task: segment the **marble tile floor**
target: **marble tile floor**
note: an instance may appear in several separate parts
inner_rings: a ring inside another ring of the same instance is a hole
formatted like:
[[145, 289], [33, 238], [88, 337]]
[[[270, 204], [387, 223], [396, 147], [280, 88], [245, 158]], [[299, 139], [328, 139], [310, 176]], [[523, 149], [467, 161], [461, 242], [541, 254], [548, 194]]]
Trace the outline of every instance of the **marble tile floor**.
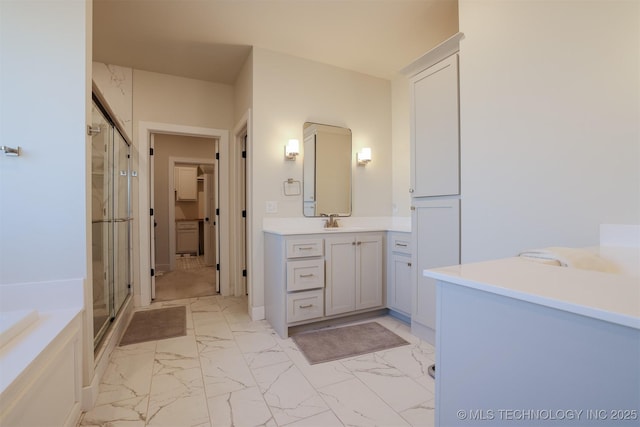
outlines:
[[95, 407], [82, 415], [78, 426], [165, 426], [170, 427], [275, 426], [432, 426], [434, 422], [434, 381], [426, 372], [435, 356], [433, 347], [410, 334], [409, 327], [388, 315], [374, 319], [408, 341], [410, 345], [327, 363], [310, 365], [290, 338], [283, 341], [265, 321], [251, 321], [246, 310], [246, 297], [224, 297], [216, 296], [155, 303], [148, 309], [179, 305], [187, 306], [187, 336], [120, 347], [114, 350], [103, 378]]

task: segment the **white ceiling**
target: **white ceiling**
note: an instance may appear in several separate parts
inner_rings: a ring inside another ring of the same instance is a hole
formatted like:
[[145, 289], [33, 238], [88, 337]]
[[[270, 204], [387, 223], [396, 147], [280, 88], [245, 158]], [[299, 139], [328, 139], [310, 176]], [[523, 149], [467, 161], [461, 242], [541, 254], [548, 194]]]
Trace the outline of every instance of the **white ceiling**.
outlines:
[[242, 65], [254, 46], [292, 55], [388, 79], [413, 60], [458, 31], [457, 0], [93, 0], [93, 57], [95, 61], [226, 84], [233, 84]]

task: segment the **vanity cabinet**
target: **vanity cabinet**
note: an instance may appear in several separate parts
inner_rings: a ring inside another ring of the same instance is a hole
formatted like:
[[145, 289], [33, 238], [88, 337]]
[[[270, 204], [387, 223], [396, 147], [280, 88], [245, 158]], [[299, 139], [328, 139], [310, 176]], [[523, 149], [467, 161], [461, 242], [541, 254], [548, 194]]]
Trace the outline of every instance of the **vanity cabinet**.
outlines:
[[176, 201], [197, 201], [198, 192], [197, 187], [197, 168], [194, 166], [176, 166], [174, 169], [174, 185], [176, 193]]
[[191, 253], [199, 255], [199, 226], [197, 220], [189, 220], [185, 221], [176, 221], [176, 253], [180, 254], [185, 253]]
[[302, 235], [284, 236], [265, 232], [265, 316], [277, 333], [285, 339], [288, 335], [288, 326], [306, 323], [320, 319], [324, 316], [324, 288], [325, 284], [324, 251], [324, 241], [322, 237], [314, 235]]
[[411, 234], [403, 232], [390, 232], [388, 238], [387, 283], [387, 304], [388, 308], [404, 316], [408, 319], [411, 317], [412, 305], [412, 282], [411, 273], [412, 269], [411, 248]]
[[416, 267], [412, 270], [414, 286], [413, 290], [412, 333], [435, 345], [436, 317], [436, 280], [423, 275], [423, 270], [434, 268], [460, 264], [460, 199], [424, 199], [415, 201], [412, 213], [412, 234], [414, 250], [412, 264]]
[[296, 235], [283, 235], [265, 232], [265, 316], [273, 328], [281, 337], [286, 338], [290, 327], [371, 311], [384, 308], [384, 278], [383, 274], [384, 250], [384, 233], [379, 232], [367, 233], [346, 233], [338, 232], [326, 237], [327, 231], [320, 234]]
[[435, 344], [436, 295], [434, 282], [422, 276], [423, 269], [460, 264], [460, 198], [460, 161], [459, 66], [458, 54], [460, 41], [465, 35], [457, 33], [429, 51], [401, 71], [409, 77], [410, 103], [411, 176], [412, 216], [412, 297], [411, 330], [413, 334], [430, 343]]
[[325, 238], [326, 256], [326, 291], [325, 312], [327, 316], [342, 314], [364, 309], [382, 306], [383, 302], [383, 236], [379, 233], [363, 233], [359, 234], [342, 234]]

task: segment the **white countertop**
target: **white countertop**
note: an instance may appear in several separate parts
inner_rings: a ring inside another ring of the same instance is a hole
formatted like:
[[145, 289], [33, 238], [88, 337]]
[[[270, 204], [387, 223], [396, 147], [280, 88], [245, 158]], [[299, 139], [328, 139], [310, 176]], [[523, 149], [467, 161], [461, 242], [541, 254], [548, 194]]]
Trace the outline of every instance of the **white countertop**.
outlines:
[[297, 218], [265, 218], [263, 221], [263, 231], [267, 233], [282, 235], [323, 234], [328, 235], [338, 233], [383, 231], [411, 232], [411, 219], [408, 217], [338, 217], [339, 228], [324, 229], [324, 223], [327, 218]]
[[459, 285], [594, 318], [640, 330], [640, 278], [627, 275], [614, 274], [541, 264], [517, 257], [440, 268], [423, 271], [424, 276]]

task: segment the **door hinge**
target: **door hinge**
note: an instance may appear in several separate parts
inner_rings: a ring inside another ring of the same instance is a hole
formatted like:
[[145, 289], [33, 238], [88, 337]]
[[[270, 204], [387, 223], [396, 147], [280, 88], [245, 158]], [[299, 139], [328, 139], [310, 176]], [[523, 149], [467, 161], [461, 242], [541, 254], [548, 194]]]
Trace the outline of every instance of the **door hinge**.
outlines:
[[220, 271], [220, 264], [216, 264], [216, 270], [219, 271]]
[[155, 271], [152, 267], [151, 272], [151, 277], [154, 277], [155, 275]]
[[150, 216], [153, 216], [154, 214], [154, 210], [152, 207], [150, 210]]
[[246, 160], [246, 151], [242, 151], [242, 158], [245, 158]]
[[154, 148], [150, 148], [150, 155], [153, 156], [154, 154]]
[[245, 218], [246, 218], [246, 210], [243, 210], [242, 213], [242, 217]]
[[219, 208], [216, 208], [216, 216], [219, 216], [220, 215]]
[[215, 158], [217, 160], [221, 159], [220, 158], [219, 153], [216, 153]]
[[242, 270], [242, 275], [243, 277], [247, 277], [247, 270], [245, 269]]

